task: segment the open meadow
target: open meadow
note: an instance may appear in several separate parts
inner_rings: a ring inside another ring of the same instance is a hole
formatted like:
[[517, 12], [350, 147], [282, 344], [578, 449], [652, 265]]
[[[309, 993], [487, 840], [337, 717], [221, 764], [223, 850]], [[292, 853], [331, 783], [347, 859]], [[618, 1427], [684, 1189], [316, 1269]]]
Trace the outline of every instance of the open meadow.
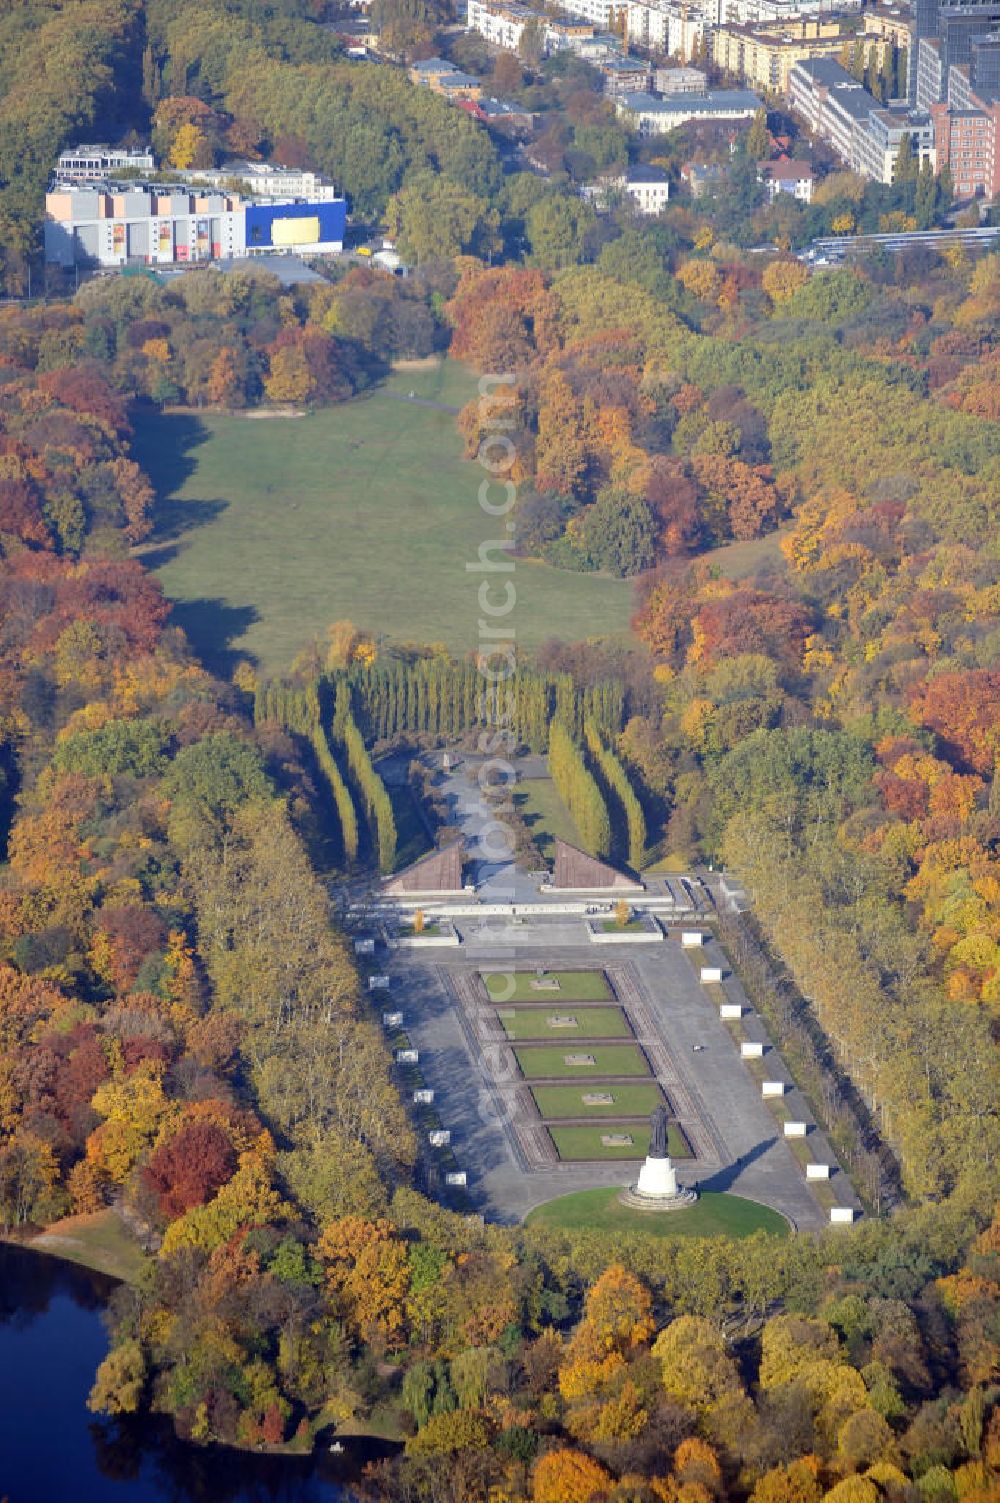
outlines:
[[[346, 619], [386, 640], [444, 644], [459, 655], [478, 647], [478, 575], [465, 570], [484, 540], [503, 535], [501, 522], [481, 511], [477, 495], [486, 471], [464, 457], [454, 411], [476, 393], [472, 373], [447, 362], [432, 369], [396, 372], [385, 384], [352, 402], [297, 417], [137, 412], [134, 453], [157, 489], [156, 530], [140, 553], [158, 575], [199, 655], [215, 669], [226, 670], [241, 656], [251, 657], [267, 675], [280, 672], [334, 621]], [[516, 561], [517, 602], [510, 619], [520, 646], [529, 650], [551, 636], [570, 640], [628, 631], [632, 592], [628, 581], [559, 571], [537, 561]]]

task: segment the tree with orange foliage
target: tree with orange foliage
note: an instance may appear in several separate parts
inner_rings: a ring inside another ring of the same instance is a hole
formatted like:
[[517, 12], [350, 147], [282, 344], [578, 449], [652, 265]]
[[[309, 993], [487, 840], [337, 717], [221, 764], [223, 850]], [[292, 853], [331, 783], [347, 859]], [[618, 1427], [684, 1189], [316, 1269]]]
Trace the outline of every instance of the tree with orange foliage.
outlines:
[[335, 1304], [351, 1327], [367, 1342], [377, 1340], [394, 1347], [403, 1340], [406, 1300], [410, 1279], [406, 1248], [392, 1223], [382, 1219], [373, 1221], [354, 1215], [332, 1222], [325, 1228], [317, 1244], [317, 1253], [325, 1268], [328, 1286]]
[[600, 1494], [611, 1484], [612, 1478], [602, 1465], [584, 1452], [571, 1449], [562, 1449], [548, 1452], [537, 1461], [532, 1474], [532, 1496], [535, 1503], [590, 1503], [595, 1494]]

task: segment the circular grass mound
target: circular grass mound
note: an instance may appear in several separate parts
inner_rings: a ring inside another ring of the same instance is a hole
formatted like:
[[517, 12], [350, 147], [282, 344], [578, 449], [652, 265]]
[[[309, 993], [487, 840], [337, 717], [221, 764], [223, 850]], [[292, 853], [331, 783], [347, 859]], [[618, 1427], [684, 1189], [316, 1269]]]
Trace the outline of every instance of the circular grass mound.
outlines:
[[788, 1221], [776, 1211], [752, 1201], [727, 1193], [703, 1193], [691, 1208], [661, 1213], [643, 1212], [626, 1207], [619, 1200], [620, 1188], [613, 1187], [581, 1191], [560, 1197], [535, 1208], [525, 1219], [529, 1225], [567, 1230], [597, 1229], [610, 1232], [637, 1231], [661, 1237], [744, 1237], [760, 1231], [776, 1236], [787, 1236], [791, 1230]]

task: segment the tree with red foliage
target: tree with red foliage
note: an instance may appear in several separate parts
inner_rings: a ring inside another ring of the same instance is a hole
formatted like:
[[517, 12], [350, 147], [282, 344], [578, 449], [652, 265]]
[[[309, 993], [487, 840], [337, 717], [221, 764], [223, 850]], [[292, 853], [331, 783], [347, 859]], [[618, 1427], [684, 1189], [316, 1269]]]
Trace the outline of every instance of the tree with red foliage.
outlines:
[[0, 478], [0, 533], [11, 533], [26, 543], [49, 549], [52, 545], [51, 534], [43, 516], [36, 488], [29, 478]]
[[144, 1183], [157, 1195], [162, 1213], [171, 1220], [204, 1203], [232, 1176], [237, 1164], [237, 1157], [229, 1138], [223, 1129], [213, 1122], [203, 1121], [183, 1127], [153, 1153], [143, 1172]]
[[963, 672], [947, 672], [928, 679], [914, 689], [910, 698], [910, 711], [918, 723], [934, 731], [940, 739], [942, 749], [949, 758], [980, 773], [992, 772], [1000, 745], [1000, 671], [982, 669]]
[[38, 375], [36, 382], [37, 389], [61, 405], [79, 414], [96, 418], [112, 434], [124, 437], [130, 430], [125, 402], [112, 386], [100, 369], [95, 364], [81, 364], [74, 367], [64, 367]]
[[801, 663], [806, 638], [811, 628], [811, 614], [804, 605], [779, 595], [743, 586], [702, 605], [695, 620], [696, 645], [691, 654], [704, 663], [748, 653], [756, 653], [797, 665]]
[[160, 916], [151, 908], [138, 904], [106, 905], [100, 912], [99, 927], [108, 937], [111, 979], [117, 992], [126, 992], [133, 987], [145, 957], [162, 950], [166, 940], [166, 928]]
[[669, 456], [655, 456], [650, 464], [644, 497], [654, 511], [659, 529], [659, 547], [668, 558], [690, 553], [700, 539], [701, 529], [697, 503], [697, 492], [681, 461]]

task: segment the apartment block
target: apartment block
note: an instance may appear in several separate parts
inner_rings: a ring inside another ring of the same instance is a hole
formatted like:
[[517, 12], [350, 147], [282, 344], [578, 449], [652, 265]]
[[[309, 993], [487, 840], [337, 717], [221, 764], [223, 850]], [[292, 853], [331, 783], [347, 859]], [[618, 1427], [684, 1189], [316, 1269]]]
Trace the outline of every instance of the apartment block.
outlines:
[[929, 114], [918, 110], [885, 110], [854, 76], [833, 59], [802, 60], [793, 67], [789, 76], [788, 102], [814, 133], [827, 140], [849, 169], [887, 185], [892, 182], [902, 139], [908, 138], [915, 161], [935, 163], [933, 123]]

